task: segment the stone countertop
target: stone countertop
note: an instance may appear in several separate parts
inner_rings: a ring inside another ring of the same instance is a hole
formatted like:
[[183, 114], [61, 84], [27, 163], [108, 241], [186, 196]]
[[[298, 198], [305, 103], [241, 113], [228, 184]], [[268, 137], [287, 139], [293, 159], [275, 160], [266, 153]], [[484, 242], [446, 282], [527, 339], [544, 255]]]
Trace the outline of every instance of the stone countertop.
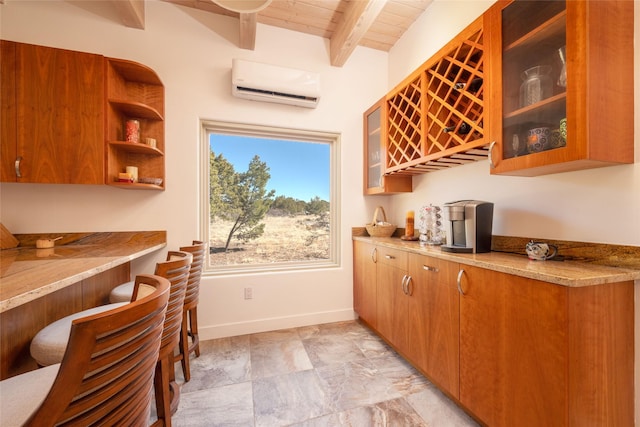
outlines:
[[[20, 242], [20, 247], [0, 251], [0, 312], [3, 312], [80, 281], [163, 248], [166, 246], [166, 231], [141, 231], [135, 232], [60, 233], [54, 234], [20, 235], [15, 236]], [[56, 242], [55, 248], [47, 249], [36, 249], [35, 240], [43, 238], [53, 238], [63, 236], [61, 240]]]
[[443, 252], [439, 246], [421, 246], [418, 241], [405, 241], [395, 237], [384, 238], [359, 236], [353, 236], [353, 240], [363, 241], [387, 247], [405, 250], [409, 252], [430, 256], [466, 265], [476, 266], [483, 268], [570, 287], [576, 287], [589, 286], [633, 280], [640, 280], [640, 270], [608, 266], [572, 261], [537, 261], [529, 260], [526, 255], [496, 252], [473, 254]]

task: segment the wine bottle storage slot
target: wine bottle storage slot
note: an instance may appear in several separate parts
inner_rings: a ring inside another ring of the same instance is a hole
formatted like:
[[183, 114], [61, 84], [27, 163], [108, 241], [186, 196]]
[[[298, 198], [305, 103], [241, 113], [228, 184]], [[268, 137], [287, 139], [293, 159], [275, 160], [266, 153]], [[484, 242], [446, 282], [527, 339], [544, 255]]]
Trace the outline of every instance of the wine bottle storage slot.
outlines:
[[470, 142], [482, 139], [484, 134], [482, 126], [483, 122], [483, 90], [484, 86], [483, 71], [484, 67], [483, 52], [483, 31], [480, 29], [445, 56], [427, 71], [428, 127], [425, 154], [431, 155], [458, 147], [463, 147]]
[[388, 95], [388, 129], [387, 154], [385, 174], [389, 176], [421, 174], [486, 159], [489, 145], [484, 136], [484, 42], [483, 21], [482, 17], [472, 23], [451, 42], [424, 64]]
[[423, 130], [423, 122], [422, 105], [423, 101], [422, 90], [423, 72], [417, 77], [395, 94], [388, 99], [388, 167], [395, 166], [418, 159], [423, 155], [421, 151]]

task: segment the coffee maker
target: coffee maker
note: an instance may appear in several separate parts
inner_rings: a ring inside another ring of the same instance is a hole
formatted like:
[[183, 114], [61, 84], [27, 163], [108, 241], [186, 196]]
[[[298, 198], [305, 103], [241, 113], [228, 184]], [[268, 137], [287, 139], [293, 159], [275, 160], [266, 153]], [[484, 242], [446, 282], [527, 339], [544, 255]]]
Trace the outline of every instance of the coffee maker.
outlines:
[[442, 251], [460, 253], [482, 253], [491, 251], [492, 224], [493, 210], [493, 203], [474, 200], [459, 200], [461, 201], [450, 202], [443, 205], [445, 221], [446, 244], [441, 246]]

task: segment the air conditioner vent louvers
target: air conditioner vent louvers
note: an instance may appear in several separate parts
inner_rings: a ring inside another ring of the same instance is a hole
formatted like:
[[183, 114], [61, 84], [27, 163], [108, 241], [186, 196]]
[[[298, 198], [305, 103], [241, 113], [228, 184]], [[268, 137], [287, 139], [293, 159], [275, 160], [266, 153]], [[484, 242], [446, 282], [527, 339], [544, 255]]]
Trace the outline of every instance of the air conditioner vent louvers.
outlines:
[[257, 93], [274, 96], [296, 99], [305, 100], [314, 102], [318, 101], [316, 97], [310, 97], [301, 95], [297, 95], [286, 93], [271, 91], [252, 88], [242, 86], [238, 86], [237, 89], [239, 91]]

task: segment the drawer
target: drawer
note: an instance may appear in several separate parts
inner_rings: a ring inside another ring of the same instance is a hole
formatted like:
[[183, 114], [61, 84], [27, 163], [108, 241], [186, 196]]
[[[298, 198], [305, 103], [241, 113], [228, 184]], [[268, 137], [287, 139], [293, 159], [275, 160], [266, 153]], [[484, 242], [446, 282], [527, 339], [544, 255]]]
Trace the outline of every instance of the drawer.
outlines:
[[382, 264], [391, 265], [401, 269], [407, 269], [408, 252], [402, 250], [383, 247], [377, 246], [377, 262]]

